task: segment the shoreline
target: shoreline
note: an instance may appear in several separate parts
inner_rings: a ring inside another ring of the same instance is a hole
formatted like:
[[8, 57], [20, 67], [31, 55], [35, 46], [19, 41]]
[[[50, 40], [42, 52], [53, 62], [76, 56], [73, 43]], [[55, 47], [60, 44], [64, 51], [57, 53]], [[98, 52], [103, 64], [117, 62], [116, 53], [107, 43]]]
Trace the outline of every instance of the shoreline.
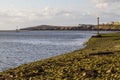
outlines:
[[9, 80], [18, 79], [25, 79], [23, 80], [30, 79], [37, 80], [42, 79], [40, 80], [49, 79], [87, 79], [91, 79], [89, 80], [96, 79], [120, 79], [119, 72], [120, 74], [120, 67], [119, 69], [120, 63], [120, 58], [119, 60], [120, 54], [120, 33], [111, 33], [107, 34], [102, 34], [102, 37], [98, 38], [96, 37], [92, 37], [87, 41], [86, 46], [82, 49], [78, 50], [65, 54], [64, 54], [46, 59], [42, 60], [27, 64], [24, 64], [16, 68], [7, 70], [0, 73], [0, 79], [11, 79]]
[[[98, 31], [98, 29], [93, 30], [91, 29], [87, 29], [75, 30], [49, 30], [45, 29], [47, 30], [18, 30], [20, 31], [12, 30], [0, 30], [0, 32], [23, 32], [36, 31]], [[109, 30], [100, 29], [99, 31], [103, 31], [114, 32], [119, 32], [120, 30], [116, 29], [116, 30], [107, 29]]]
[[[1, 54], [1, 61], [0, 72], [13, 68], [20, 66], [20, 65], [29, 63], [48, 58], [62, 54], [64, 54], [78, 49], [82, 47], [83, 48], [82, 44], [88, 40], [91, 36], [93, 32], [90, 33], [90, 34], [87, 32], [78, 32], [74, 31], [70, 32], [66, 31], [58, 32], [59, 31], [55, 32], [49, 31], [45, 32], [41, 31], [43, 32], [38, 33], [40, 32], [21, 32], [20, 34], [18, 33], [12, 32], [11, 34], [10, 32], [6, 33], [2, 33], [0, 34], [1, 38], [1, 45], [4, 44], [4, 46], [6, 45], [6, 47], [7, 51], [4, 48], [4, 53], [2, 56], [2, 51]], [[12, 50], [9, 51], [9, 49], [12, 47], [7, 47], [7, 46], [11, 46], [13, 45]], [[47, 38], [47, 35], [51, 36], [51, 38]], [[42, 40], [41, 36], [42, 36], [46, 37]], [[5, 44], [2, 42], [8, 42], [9, 44]], [[53, 39], [53, 43], [51, 39], [52, 37]], [[15, 44], [13, 44], [12, 45], [13, 40]], [[15, 46], [19, 47], [19, 49], [15, 47]], [[35, 35], [35, 36], [34, 38], [32, 35]], [[28, 47], [28, 43], [29, 45], [31, 47]], [[36, 35], [40, 35], [40, 36], [37, 36], [37, 38]], [[67, 39], [68, 37], [69, 39], [69, 40]], [[47, 43], [48, 47], [46, 45]], [[25, 49], [22, 48], [24, 47]], [[30, 49], [29, 51], [27, 50]], [[34, 48], [33, 46], [34, 44]]]

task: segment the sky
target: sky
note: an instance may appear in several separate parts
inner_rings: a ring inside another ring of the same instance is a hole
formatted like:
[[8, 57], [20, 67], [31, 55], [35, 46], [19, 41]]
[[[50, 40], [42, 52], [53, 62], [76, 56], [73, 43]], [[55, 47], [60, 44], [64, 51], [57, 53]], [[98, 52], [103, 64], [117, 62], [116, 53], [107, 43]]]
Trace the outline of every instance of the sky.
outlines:
[[17, 27], [20, 28], [28, 27], [40, 25], [52, 25], [69, 26], [76, 26], [79, 24], [96, 24], [96, 19], [99, 15], [100, 19], [100, 23], [104, 23], [114, 21], [120, 21], [120, 15], [119, 17], [120, 11], [120, 0], [0, 0], [0, 30], [13, 30], [17, 28]]

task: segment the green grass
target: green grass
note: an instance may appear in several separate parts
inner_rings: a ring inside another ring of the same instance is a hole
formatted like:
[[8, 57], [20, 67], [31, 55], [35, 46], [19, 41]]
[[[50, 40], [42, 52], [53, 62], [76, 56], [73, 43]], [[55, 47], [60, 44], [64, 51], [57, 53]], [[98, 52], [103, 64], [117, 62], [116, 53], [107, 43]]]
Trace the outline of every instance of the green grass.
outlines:
[[5, 71], [0, 73], [0, 80], [6, 80], [4, 79], [13, 80], [119, 80], [120, 78], [120, 33], [114, 33], [110, 34], [104, 34], [100, 35], [103, 37], [93, 37], [85, 44], [88, 45], [84, 48], [83, 49], [74, 51], [69, 53], [54, 57], [31, 63], [22, 65], [16, 68]]

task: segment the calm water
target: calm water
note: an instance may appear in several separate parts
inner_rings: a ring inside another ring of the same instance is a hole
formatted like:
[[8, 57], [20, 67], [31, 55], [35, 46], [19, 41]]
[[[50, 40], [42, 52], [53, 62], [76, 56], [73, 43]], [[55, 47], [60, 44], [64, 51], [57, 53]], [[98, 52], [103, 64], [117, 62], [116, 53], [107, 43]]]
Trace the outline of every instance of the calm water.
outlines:
[[31, 62], [42, 59], [47, 58], [49, 57], [59, 55], [68, 52], [78, 49], [82, 48], [83, 46], [82, 44], [88, 40], [93, 34], [95, 32], [83, 31], [27, 31], [25, 32], [0, 32], [0, 71], [15, 67], [25, 63]]

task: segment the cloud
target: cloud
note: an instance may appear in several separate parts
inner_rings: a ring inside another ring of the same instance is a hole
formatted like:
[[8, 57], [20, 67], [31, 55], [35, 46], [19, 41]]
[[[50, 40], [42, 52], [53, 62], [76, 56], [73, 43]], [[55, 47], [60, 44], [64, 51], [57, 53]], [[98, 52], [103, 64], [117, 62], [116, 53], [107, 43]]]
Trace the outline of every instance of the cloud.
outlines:
[[25, 22], [23, 21], [27, 20], [30, 21], [28, 20], [33, 20], [37, 18], [37, 14], [35, 12], [26, 10], [10, 9], [11, 8], [7, 9], [0, 9], [0, 18], [5, 21], [16, 22]]
[[[120, 17], [119, 18], [120, 10], [119, 12], [120, 7], [119, 3], [120, 5], [120, 0], [92, 0], [93, 4], [94, 2], [95, 7], [94, 14], [97, 16], [95, 17], [99, 16], [103, 19], [104, 19], [107, 21], [118, 20]], [[104, 21], [105, 20], [103, 20], [103, 21]]]
[[72, 21], [71, 22], [76, 19], [76, 20], [80, 18], [82, 16], [83, 16], [81, 12], [74, 11], [69, 9], [62, 9], [50, 7], [46, 7], [39, 10], [32, 10], [22, 9], [18, 9], [14, 7], [10, 8], [0, 8], [0, 26], [6, 26], [7, 23], [9, 25], [6, 27], [10, 27], [9, 26], [11, 27], [7, 29], [12, 29], [16, 27], [17, 25], [28, 26], [34, 25], [47, 24], [53, 24], [57, 23], [61, 24], [63, 21], [63, 24], [68, 21], [68, 22]]
[[48, 7], [46, 7], [38, 11], [36, 10], [37, 11], [31, 10], [17, 9], [13, 8], [15, 9], [11, 8], [13, 9], [10, 8], [6, 9], [0, 9], [0, 17], [5, 19], [8, 18], [8, 19], [11, 18], [11, 21], [16, 21], [16, 23], [19, 19], [21, 21], [19, 22], [27, 20], [30, 21], [30, 20], [33, 21], [31, 20], [44, 19], [53, 19], [55, 17], [61, 16], [68, 17], [73, 16], [71, 15], [76, 14], [69, 10], [65, 10], [61, 9], [63, 10], [60, 9]]
[[100, 4], [96, 4], [96, 7], [100, 9], [106, 9], [108, 7], [108, 3], [98, 3]]
[[97, 8], [101, 9], [105, 9], [108, 8], [109, 3], [103, 0], [92, 0], [94, 3], [96, 7]]
[[42, 14], [44, 18], [49, 19], [53, 18], [58, 12], [58, 9], [56, 8], [46, 7], [41, 10], [41, 14]]
[[120, 0], [93, 0], [91, 1], [95, 4], [96, 8], [103, 9], [107, 9], [113, 5], [116, 4], [118, 4], [119, 6]]
[[78, 12], [71, 11], [73, 10], [65, 9], [61, 9], [49, 7], [44, 7], [46, 8], [42, 9], [42, 11], [41, 11], [44, 18], [49, 19], [55, 18], [58, 17], [65, 17], [63, 18], [73, 17], [73, 15], [74, 15]]
[[34, 21], [39, 19], [40, 15], [39, 12], [30, 10], [19, 9], [13, 8], [0, 8], [0, 22], [1, 20], [0, 24], [0, 28], [3, 29], [14, 29], [17, 27], [15, 26], [22, 25], [23, 26], [27, 24], [28, 25], [33, 23], [31, 22], [35, 22]]

